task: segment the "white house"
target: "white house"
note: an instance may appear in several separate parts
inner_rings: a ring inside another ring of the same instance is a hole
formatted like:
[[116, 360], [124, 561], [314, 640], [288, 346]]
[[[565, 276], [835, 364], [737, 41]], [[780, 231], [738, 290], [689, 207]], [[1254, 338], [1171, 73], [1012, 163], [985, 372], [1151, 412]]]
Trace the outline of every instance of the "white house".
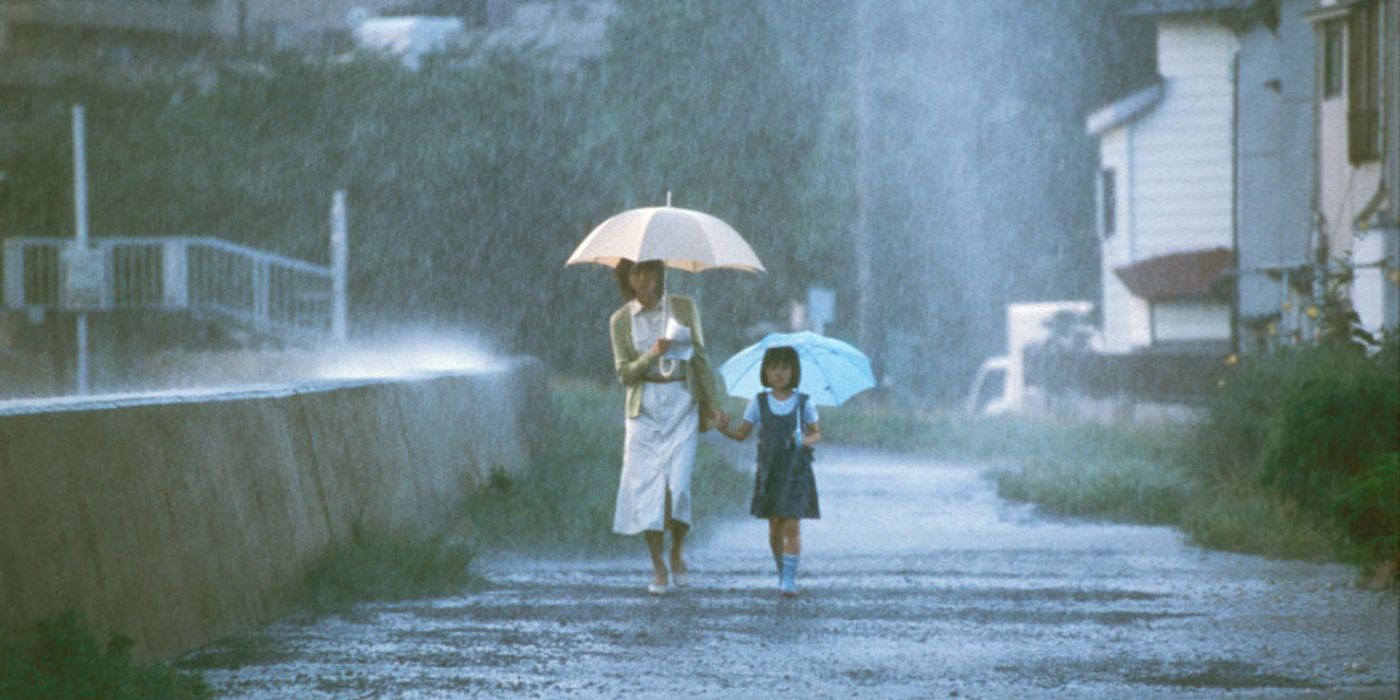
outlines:
[[1101, 256], [1103, 333], [1106, 352], [1234, 350], [1256, 333], [1298, 323], [1302, 305], [1289, 302], [1309, 260], [1312, 66], [1311, 34], [1302, 16], [1311, 0], [1135, 0], [1125, 11], [1155, 19], [1159, 81], [1090, 114], [1086, 129], [1099, 139], [1100, 167], [1096, 190]]
[[1195, 17], [1171, 18], [1158, 21], [1158, 58], [1159, 82], [1091, 114], [1087, 121], [1088, 130], [1100, 138], [1100, 168], [1098, 182], [1099, 230], [1102, 241], [1102, 310], [1105, 351], [1117, 353], [1139, 350], [1169, 340], [1229, 342], [1231, 323], [1230, 304], [1219, 296], [1179, 296], [1168, 282], [1152, 286], [1163, 295], [1156, 298], [1133, 292], [1128, 282], [1145, 283], [1150, 269], [1138, 267], [1165, 256], [1179, 255], [1184, 266], [1191, 267], [1194, 257], [1207, 251], [1233, 248], [1231, 135], [1233, 112], [1231, 69], [1236, 42], [1231, 31], [1212, 21]]
[[1318, 204], [1317, 218], [1328, 257], [1343, 264], [1332, 266], [1352, 275], [1345, 291], [1365, 328], [1372, 331], [1400, 326], [1400, 0], [1320, 0], [1308, 16], [1318, 34], [1316, 59], [1319, 77], [1315, 102], [1318, 125], [1316, 200]]

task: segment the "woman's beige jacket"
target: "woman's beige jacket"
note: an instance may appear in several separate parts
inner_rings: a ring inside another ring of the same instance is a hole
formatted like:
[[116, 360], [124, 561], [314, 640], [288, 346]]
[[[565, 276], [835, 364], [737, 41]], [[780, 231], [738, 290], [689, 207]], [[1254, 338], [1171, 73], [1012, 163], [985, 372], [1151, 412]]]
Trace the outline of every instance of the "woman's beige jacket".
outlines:
[[[698, 310], [693, 300], [686, 296], [670, 295], [670, 313], [682, 324], [690, 328], [694, 350], [686, 371], [686, 385], [699, 407], [701, 432], [709, 430], [709, 414], [718, 407], [714, 376], [706, 354]], [[650, 350], [640, 353], [635, 350], [632, 334], [630, 303], [625, 304], [612, 314], [609, 324], [615, 365], [619, 379], [626, 387], [626, 416], [631, 419], [640, 415], [643, 377], [658, 355]]]

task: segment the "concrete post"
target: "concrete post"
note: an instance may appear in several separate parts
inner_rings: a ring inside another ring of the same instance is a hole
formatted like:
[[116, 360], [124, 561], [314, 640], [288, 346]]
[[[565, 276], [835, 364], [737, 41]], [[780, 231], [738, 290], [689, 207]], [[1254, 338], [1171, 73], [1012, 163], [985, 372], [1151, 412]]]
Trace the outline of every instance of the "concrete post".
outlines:
[[[82, 105], [75, 105], [72, 109], [73, 166], [75, 209], [75, 250], [80, 251], [86, 250], [89, 238], [88, 225], [88, 198], [85, 150], [85, 126], [84, 109]], [[88, 393], [88, 319], [86, 313], [81, 312], [77, 315], [75, 332], [77, 349], [77, 358], [75, 392], [80, 395]]]
[[348, 306], [347, 302], [348, 264], [346, 209], [346, 194], [344, 190], [335, 190], [330, 215], [331, 222], [330, 243], [330, 250], [333, 290], [332, 337], [338, 342], [344, 342], [348, 335]]
[[11, 309], [19, 309], [25, 307], [24, 271], [23, 248], [17, 241], [7, 240], [4, 245], [3, 256], [3, 278], [4, 282], [3, 295], [4, 307]]
[[171, 308], [182, 309], [189, 306], [188, 274], [188, 243], [183, 237], [164, 241], [162, 245], [162, 290], [163, 304]]
[[264, 326], [270, 326], [270, 310], [269, 306], [270, 284], [269, 266], [267, 260], [257, 257], [252, 260], [251, 279], [253, 299], [253, 314], [255, 321]]

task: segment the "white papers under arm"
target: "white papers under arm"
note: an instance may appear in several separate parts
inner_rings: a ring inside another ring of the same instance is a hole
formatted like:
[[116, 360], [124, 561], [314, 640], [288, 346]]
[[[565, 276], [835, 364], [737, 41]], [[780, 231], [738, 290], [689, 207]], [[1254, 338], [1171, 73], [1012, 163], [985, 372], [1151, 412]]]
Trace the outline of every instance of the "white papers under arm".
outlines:
[[670, 318], [667, 322], [664, 337], [671, 341], [671, 345], [662, 357], [671, 360], [690, 360], [694, 352], [690, 328], [680, 323], [675, 318]]

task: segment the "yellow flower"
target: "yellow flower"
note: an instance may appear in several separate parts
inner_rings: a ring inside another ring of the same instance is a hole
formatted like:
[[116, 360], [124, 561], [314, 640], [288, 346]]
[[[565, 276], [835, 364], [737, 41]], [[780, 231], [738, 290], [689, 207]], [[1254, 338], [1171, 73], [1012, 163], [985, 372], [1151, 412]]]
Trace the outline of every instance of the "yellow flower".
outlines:
[[1222, 387], [1221, 388], [1225, 387], [1227, 383], [1225, 379], [1222, 379], [1218, 380], [1218, 387]]
[[1310, 306], [1306, 311], [1306, 313], [1309, 318], [1316, 319], [1319, 315], [1319, 310], [1314, 306]]
[[1236, 354], [1232, 353], [1226, 359], [1225, 357], [1224, 363], [1229, 366], [1232, 366], [1238, 363], [1238, 358]]
[[1271, 322], [1271, 323], [1267, 324], [1267, 333], [1270, 335], [1275, 335], [1278, 329], [1276, 324]]

